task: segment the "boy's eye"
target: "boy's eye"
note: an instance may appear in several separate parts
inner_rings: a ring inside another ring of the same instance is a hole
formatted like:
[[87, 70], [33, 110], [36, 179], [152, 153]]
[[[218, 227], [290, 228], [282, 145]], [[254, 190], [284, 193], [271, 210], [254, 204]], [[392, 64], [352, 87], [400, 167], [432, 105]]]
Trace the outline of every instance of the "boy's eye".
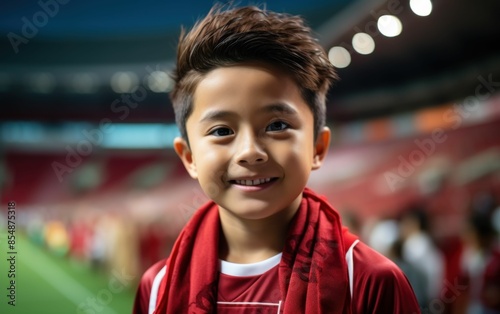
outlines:
[[231, 129], [223, 127], [222, 127], [215, 129], [210, 132], [209, 134], [213, 135], [217, 137], [221, 137], [226, 136], [233, 134], [233, 132]]
[[267, 126], [266, 131], [281, 131], [286, 129], [290, 126], [288, 124], [282, 121], [275, 121]]

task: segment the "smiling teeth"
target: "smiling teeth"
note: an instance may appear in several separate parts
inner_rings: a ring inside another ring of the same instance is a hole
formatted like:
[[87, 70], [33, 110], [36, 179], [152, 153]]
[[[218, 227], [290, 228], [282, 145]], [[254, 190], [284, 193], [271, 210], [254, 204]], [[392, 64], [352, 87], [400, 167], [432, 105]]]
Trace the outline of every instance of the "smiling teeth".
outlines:
[[235, 180], [236, 183], [240, 185], [244, 185], [249, 186], [259, 185], [265, 183], [270, 182], [271, 178], [266, 178], [264, 179], [246, 180]]

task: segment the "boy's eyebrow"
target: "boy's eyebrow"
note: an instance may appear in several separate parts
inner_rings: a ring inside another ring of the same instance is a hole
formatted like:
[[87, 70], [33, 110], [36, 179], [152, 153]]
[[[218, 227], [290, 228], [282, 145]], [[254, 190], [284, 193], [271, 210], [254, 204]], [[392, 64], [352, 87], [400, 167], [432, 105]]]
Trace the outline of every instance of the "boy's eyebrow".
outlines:
[[[283, 103], [275, 103], [277, 104], [272, 104], [265, 107], [260, 110], [264, 113], [277, 113], [291, 115], [296, 115], [297, 111], [291, 106], [287, 104]], [[221, 120], [230, 117], [236, 116], [237, 114], [233, 112], [224, 110], [211, 110], [204, 114], [200, 120], [200, 123], [206, 121]]]
[[200, 120], [200, 122], [211, 121], [215, 120], [219, 120], [236, 115], [236, 113], [230, 111], [222, 110], [211, 110], [204, 114]]
[[285, 103], [275, 103], [277, 104], [272, 104], [265, 107], [261, 110], [267, 113], [274, 113], [274, 112], [282, 114], [292, 115], [296, 115], [297, 111], [291, 106]]

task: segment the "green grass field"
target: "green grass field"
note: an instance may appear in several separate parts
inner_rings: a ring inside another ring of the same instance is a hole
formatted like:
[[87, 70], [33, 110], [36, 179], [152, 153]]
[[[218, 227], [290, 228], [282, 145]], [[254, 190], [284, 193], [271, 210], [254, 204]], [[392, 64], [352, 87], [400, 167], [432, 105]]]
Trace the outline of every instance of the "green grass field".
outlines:
[[15, 279], [15, 306], [9, 305], [10, 285], [9, 270], [11, 266], [8, 260], [14, 254], [7, 254], [8, 250], [5, 230], [0, 230], [0, 314], [76, 314], [114, 314], [131, 313], [136, 284], [136, 280], [117, 273], [113, 276], [106, 274], [99, 274], [91, 270], [88, 266], [51, 254], [27, 240], [20, 232], [16, 232]]

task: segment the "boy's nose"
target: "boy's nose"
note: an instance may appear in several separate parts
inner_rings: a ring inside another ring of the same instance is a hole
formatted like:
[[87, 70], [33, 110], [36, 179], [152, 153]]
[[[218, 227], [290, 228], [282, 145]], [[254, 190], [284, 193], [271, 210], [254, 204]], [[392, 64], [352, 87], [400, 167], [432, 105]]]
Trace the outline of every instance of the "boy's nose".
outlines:
[[251, 134], [240, 134], [240, 139], [236, 159], [238, 163], [243, 164], [251, 165], [265, 162], [268, 160], [268, 156], [263, 146], [260, 144], [255, 135]]

